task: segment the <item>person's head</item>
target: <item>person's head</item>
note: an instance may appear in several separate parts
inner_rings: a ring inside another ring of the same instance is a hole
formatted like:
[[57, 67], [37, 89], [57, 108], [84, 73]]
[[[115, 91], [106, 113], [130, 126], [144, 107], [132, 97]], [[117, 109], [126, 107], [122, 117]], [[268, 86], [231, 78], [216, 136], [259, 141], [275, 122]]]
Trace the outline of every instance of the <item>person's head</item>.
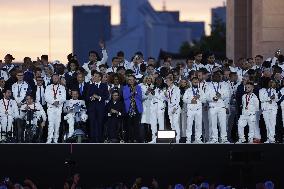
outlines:
[[94, 70], [91, 72], [93, 82], [97, 83], [101, 81], [103, 76], [102, 73], [98, 72]]
[[67, 67], [68, 71], [77, 71], [77, 70], [79, 66], [78, 61], [73, 59], [70, 61], [69, 60]]
[[254, 59], [250, 57], [251, 58], [247, 58], [247, 62], [251, 65], [254, 65]]
[[0, 87], [3, 88], [4, 88], [5, 84], [5, 81], [3, 77], [1, 77], [0, 80]]
[[275, 89], [277, 86], [276, 82], [274, 80], [270, 80], [268, 83], [268, 87], [271, 88]]
[[53, 74], [53, 70], [52, 70], [51, 66], [47, 65], [45, 66], [44, 67], [44, 72], [49, 76], [51, 76]]
[[155, 73], [155, 69], [153, 65], [148, 65], [147, 68], [147, 75], [153, 75]]
[[199, 79], [197, 77], [193, 77], [191, 80], [192, 87], [194, 88], [198, 88], [199, 84]]
[[264, 68], [262, 73], [263, 77], [271, 78], [270, 77], [272, 76], [272, 72], [271, 68]]
[[5, 89], [4, 88], [3, 93], [4, 98], [9, 99], [11, 98], [12, 94], [12, 90], [10, 89]]
[[230, 73], [231, 73], [230, 69], [224, 69], [223, 72], [223, 79], [224, 81], [228, 81], [230, 78]]
[[230, 75], [230, 80], [231, 82], [235, 82], [238, 81], [238, 74], [235, 72], [231, 72]]
[[192, 67], [194, 63], [194, 59], [195, 58], [191, 57], [187, 59], [186, 62], [187, 67], [192, 68]]
[[134, 86], [136, 82], [136, 80], [135, 76], [132, 75], [128, 75], [128, 81], [127, 81], [130, 86]]
[[118, 73], [124, 76], [126, 71], [124, 66], [119, 66], [117, 69], [117, 73]]
[[26, 102], [28, 105], [33, 104], [34, 100], [33, 96], [31, 94], [27, 94], [26, 97]]
[[218, 71], [216, 72], [214, 72], [212, 76], [212, 81], [215, 82], [220, 82], [222, 80], [222, 76], [220, 72]]
[[111, 96], [113, 101], [118, 101], [120, 97], [119, 92], [117, 90], [113, 90], [115, 91], [112, 91]]
[[153, 84], [154, 80], [153, 77], [149, 76], [145, 76], [143, 80], [143, 84], [148, 85], [149, 85]]
[[168, 87], [172, 86], [174, 82], [174, 78], [173, 78], [172, 74], [169, 74], [166, 78], [166, 83]]
[[113, 74], [109, 77], [112, 78], [110, 80], [112, 84], [117, 85], [121, 84], [122, 82], [122, 80], [119, 74], [115, 73], [117, 74]]
[[123, 63], [125, 60], [125, 56], [123, 51], [121, 51], [117, 52], [117, 55], [116, 55], [120, 63]]
[[263, 63], [263, 56], [261, 55], [256, 55], [255, 58], [255, 64], [259, 66]]
[[107, 68], [108, 67], [104, 64], [103, 64], [99, 66], [99, 69], [102, 74], [106, 74]]
[[11, 54], [7, 54], [4, 58], [4, 63], [7, 64], [11, 64], [14, 59], [15, 59]]
[[198, 51], [197, 53], [196, 51], [194, 56], [195, 62], [200, 63], [201, 63], [203, 55], [202, 52]]
[[36, 85], [39, 86], [43, 86], [44, 81], [42, 77], [40, 76], [41, 77], [36, 77]]
[[164, 85], [164, 81], [162, 77], [160, 76], [158, 76], [155, 80], [155, 85], [159, 88], [163, 86]]
[[247, 61], [246, 60], [242, 62], [242, 69], [247, 70], [251, 68], [252, 66], [252, 64], [251, 64]]
[[179, 83], [179, 87], [184, 88], [188, 88], [189, 83], [188, 82], [185, 78], [182, 78]]
[[95, 51], [90, 51], [89, 54], [89, 61], [97, 62], [98, 58], [98, 53]]
[[212, 53], [208, 55], [207, 62], [209, 64], [214, 64], [215, 62], [215, 55]]
[[78, 100], [79, 96], [79, 91], [77, 89], [73, 89], [72, 91], [71, 89], [71, 96], [73, 100]]
[[120, 62], [120, 59], [117, 57], [113, 57], [112, 60], [112, 66], [114, 67], [118, 67]]
[[23, 59], [23, 63], [27, 65], [33, 64], [32, 63], [32, 61], [30, 57], [26, 57]]
[[241, 69], [243, 65], [246, 61], [246, 59], [242, 57], [240, 58], [239, 58], [237, 62], [237, 66], [241, 67]]
[[275, 57], [277, 57], [278, 59], [279, 55], [281, 55], [281, 50], [279, 49], [278, 48], [275, 52]]
[[60, 79], [59, 75], [55, 73], [56, 74], [53, 74], [51, 79], [53, 84], [57, 85], [58, 83], [59, 85]]
[[18, 82], [22, 82], [24, 77], [24, 74], [22, 70], [18, 70], [16, 74], [16, 79], [17, 77]]
[[85, 75], [82, 73], [78, 73], [76, 77], [77, 80], [79, 84], [84, 82], [85, 80]]
[[149, 65], [147, 66], [152, 65], [154, 68], [156, 64], [156, 61], [154, 57], [148, 57], [147, 64]]
[[41, 77], [42, 75], [42, 70], [39, 68], [35, 68], [34, 72], [35, 78], [37, 77]]
[[102, 78], [101, 82], [104, 83], [108, 83], [109, 77], [110, 76], [106, 73], [104, 74], [102, 74]]
[[143, 62], [143, 58], [140, 56], [142, 55], [136, 54], [135, 55], [133, 58], [133, 62], [136, 66], [137, 65]]
[[252, 93], [254, 89], [254, 83], [252, 81], [248, 81], [245, 86], [246, 93]]
[[48, 64], [48, 55], [42, 55], [40, 60], [42, 60], [40, 61], [44, 64]]

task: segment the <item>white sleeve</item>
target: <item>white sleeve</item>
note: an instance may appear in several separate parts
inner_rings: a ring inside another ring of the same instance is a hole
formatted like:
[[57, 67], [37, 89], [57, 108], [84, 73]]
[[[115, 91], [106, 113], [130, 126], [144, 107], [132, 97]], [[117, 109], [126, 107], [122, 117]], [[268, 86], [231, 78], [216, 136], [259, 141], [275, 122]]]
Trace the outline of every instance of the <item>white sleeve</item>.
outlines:
[[51, 85], [48, 85], [45, 92], [44, 97], [45, 95], [45, 101], [49, 104], [53, 104], [54, 102], [54, 98], [52, 94], [50, 94], [51, 90], [49, 89], [51, 89]]
[[66, 100], [66, 91], [64, 87], [62, 86], [59, 87], [62, 89], [60, 89], [62, 93], [61, 94], [59, 100], [59, 104], [63, 104]]
[[187, 89], [184, 94], [183, 97], [183, 99], [184, 103], [188, 104], [192, 102], [191, 101], [190, 97], [188, 93], [190, 92], [188, 90], [190, 89]]
[[268, 94], [264, 92], [264, 89], [260, 89], [259, 92], [259, 98], [262, 103], [263, 103], [271, 100], [269, 98], [268, 95], [265, 94]]
[[102, 61], [97, 62], [97, 66], [99, 66], [106, 63], [108, 58], [108, 55], [106, 49], [102, 49], [102, 52], [103, 56], [101, 60]]

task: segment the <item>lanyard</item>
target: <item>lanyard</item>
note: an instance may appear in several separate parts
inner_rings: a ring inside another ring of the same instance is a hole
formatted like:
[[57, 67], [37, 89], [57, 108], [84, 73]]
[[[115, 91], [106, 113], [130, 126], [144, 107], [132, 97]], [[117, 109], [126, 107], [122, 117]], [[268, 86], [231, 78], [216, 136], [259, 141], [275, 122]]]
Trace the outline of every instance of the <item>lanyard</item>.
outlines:
[[213, 82], [212, 83], [212, 84], [214, 88], [216, 94], [220, 93], [219, 92], [220, 85], [218, 81], [218, 83], [217, 90]]
[[197, 87], [195, 91], [194, 87], [192, 87], [193, 96], [197, 96], [199, 93], [199, 89]]
[[18, 87], [18, 93], [17, 97], [20, 97], [21, 92], [23, 84], [22, 82], [19, 88], [19, 84]]
[[173, 87], [171, 91], [168, 91], [169, 99], [170, 99], [170, 103], [172, 103], [172, 99], [173, 91], [174, 88]]
[[5, 114], [8, 114], [8, 111], [10, 100], [8, 100], [8, 103], [6, 107], [5, 100], [3, 98], [3, 102], [5, 110]]
[[248, 95], [247, 93], [246, 98], [246, 107], [245, 107], [248, 111], [248, 106], [251, 99], [252, 95]]
[[59, 85], [57, 85], [56, 91], [54, 87], [56, 85], [53, 85], [53, 89], [54, 99], [55, 101], [57, 99], [56, 95], [57, 97], [57, 93], [58, 91]]
[[269, 97], [271, 97], [272, 89], [270, 88], [271, 89], [267, 89], [268, 98]]

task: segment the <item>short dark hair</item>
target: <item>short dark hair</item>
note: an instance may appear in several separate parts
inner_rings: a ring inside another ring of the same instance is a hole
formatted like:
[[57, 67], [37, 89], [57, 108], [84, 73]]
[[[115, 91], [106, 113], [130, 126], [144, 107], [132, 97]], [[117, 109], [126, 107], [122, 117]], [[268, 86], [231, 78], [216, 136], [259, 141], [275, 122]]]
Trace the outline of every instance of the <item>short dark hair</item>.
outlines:
[[262, 59], [263, 59], [263, 56], [261, 55], [257, 55], [254, 57], [258, 57]]
[[119, 58], [115, 56], [115, 57], [112, 58], [112, 62], [117, 59]]
[[41, 59], [47, 60], [48, 62], [48, 55], [43, 55], [42, 54]]
[[124, 57], [124, 52], [123, 51], [119, 51], [118, 53], [117, 51], [117, 57]]
[[102, 73], [101, 73], [96, 70], [92, 70], [91, 73], [92, 77], [93, 76], [96, 74], [98, 74], [100, 77], [101, 79], [103, 77]]

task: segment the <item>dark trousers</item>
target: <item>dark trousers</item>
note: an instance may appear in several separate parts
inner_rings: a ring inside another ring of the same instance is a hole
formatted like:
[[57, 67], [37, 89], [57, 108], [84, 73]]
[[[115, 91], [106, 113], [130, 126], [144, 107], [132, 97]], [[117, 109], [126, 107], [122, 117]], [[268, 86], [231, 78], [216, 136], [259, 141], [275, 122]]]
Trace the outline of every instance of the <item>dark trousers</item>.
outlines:
[[19, 144], [20, 143], [24, 142], [24, 120], [17, 118], [14, 123], [15, 125], [15, 130], [16, 132], [15, 131], [16, 140]]
[[141, 130], [140, 132], [141, 128], [140, 124], [141, 118], [141, 114], [137, 114], [133, 116], [129, 116], [128, 114], [127, 119], [128, 134], [128, 138], [130, 143], [133, 142], [140, 142], [142, 141], [140, 136]]
[[100, 111], [92, 111], [88, 112], [89, 121], [90, 131], [90, 142], [95, 143], [99, 143], [103, 142], [103, 128], [104, 114], [104, 110]]

